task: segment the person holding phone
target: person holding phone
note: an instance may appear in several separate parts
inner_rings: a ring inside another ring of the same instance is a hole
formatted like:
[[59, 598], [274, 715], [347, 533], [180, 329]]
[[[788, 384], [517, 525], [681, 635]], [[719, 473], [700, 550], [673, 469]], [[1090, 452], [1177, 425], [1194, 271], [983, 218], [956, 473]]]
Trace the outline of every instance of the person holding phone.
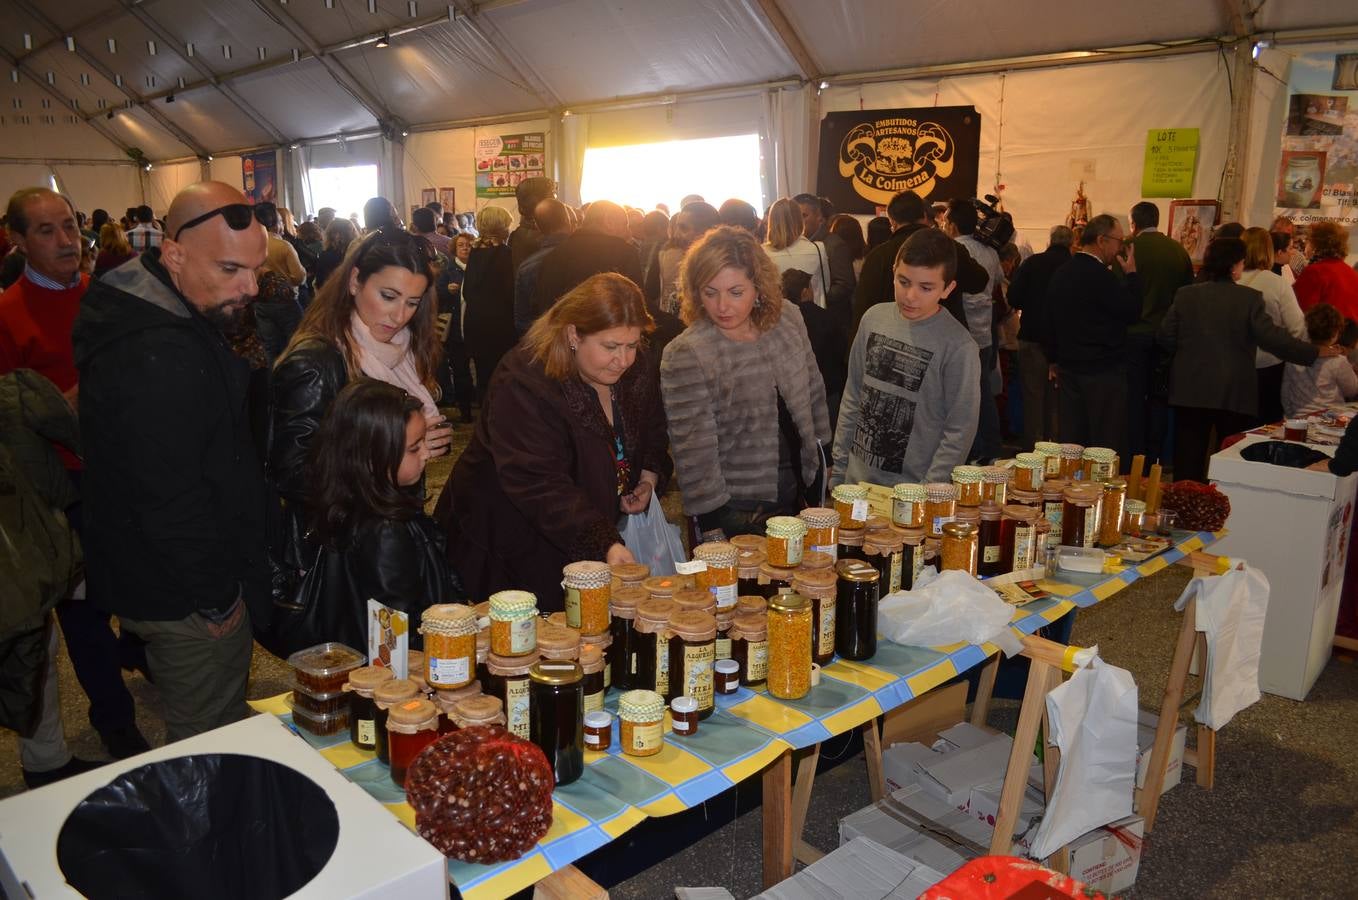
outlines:
[[[1054, 274], [1047, 291], [1049, 377], [1057, 382], [1060, 441], [1111, 448], [1127, 459], [1127, 374], [1126, 359], [1128, 327], [1141, 320], [1143, 292], [1137, 271], [1134, 247], [1125, 240], [1122, 224], [1110, 214], [1094, 216], [1084, 228], [1074, 257]], [[1120, 279], [1110, 268], [1118, 260], [1124, 277]]]
[[428, 429], [425, 442], [430, 458], [448, 453], [452, 426], [439, 411], [434, 399], [442, 350], [435, 330], [434, 251], [426, 239], [388, 225], [351, 244], [336, 273], [323, 284], [273, 369], [265, 464], [267, 483], [278, 499], [278, 514], [270, 524], [269, 547], [275, 594], [287, 594], [316, 556], [306, 539], [304, 511], [311, 448], [314, 438], [336, 395], [349, 382], [364, 376], [401, 388], [419, 401]]

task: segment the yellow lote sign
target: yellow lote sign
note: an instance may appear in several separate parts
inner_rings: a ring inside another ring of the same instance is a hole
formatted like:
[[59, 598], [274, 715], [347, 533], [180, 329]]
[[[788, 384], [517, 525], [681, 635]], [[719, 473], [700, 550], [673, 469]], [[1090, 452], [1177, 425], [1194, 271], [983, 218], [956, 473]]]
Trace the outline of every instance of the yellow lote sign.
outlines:
[[1141, 196], [1147, 198], [1184, 198], [1193, 196], [1193, 185], [1199, 146], [1199, 128], [1175, 128], [1171, 129], [1153, 129], [1148, 132], [1144, 163]]

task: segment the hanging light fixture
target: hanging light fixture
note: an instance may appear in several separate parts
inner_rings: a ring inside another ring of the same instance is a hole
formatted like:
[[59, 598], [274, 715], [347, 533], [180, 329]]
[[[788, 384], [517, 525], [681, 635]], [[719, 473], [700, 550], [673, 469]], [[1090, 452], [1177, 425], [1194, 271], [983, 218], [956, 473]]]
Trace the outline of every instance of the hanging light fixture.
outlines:
[[384, 31], [375, 43], [375, 47], [382, 49], [388, 48], [390, 45], [390, 37], [389, 32]]

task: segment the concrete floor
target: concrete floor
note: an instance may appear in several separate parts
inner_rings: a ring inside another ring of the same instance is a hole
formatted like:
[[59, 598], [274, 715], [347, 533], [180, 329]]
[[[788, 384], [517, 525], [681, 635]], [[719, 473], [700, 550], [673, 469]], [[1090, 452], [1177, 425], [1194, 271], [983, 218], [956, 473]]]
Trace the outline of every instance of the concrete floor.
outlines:
[[[1358, 897], [1358, 680], [1358, 666], [1350, 659], [1332, 659], [1304, 704], [1268, 695], [1238, 716], [1218, 737], [1217, 785], [1211, 792], [1198, 789], [1190, 775], [1162, 799], [1156, 830], [1145, 849], [1134, 898]], [[609, 887], [616, 900], [652, 900], [671, 896], [676, 885], [720, 885], [742, 898], [760, 891], [760, 810], [739, 814], [735, 790], [710, 800], [694, 817], [725, 825], [688, 847], [679, 847], [665, 821], [645, 823], [585, 861], [605, 867], [639, 851], [654, 859], [670, 857]], [[1098, 644], [1105, 659], [1133, 672], [1144, 708], [1157, 708], [1180, 619], [1170, 608], [1188, 576], [1176, 567], [1139, 582], [1078, 617], [1073, 639], [1079, 645]], [[838, 845], [838, 819], [867, 804], [866, 771], [860, 754], [818, 778], [806, 838], [813, 845], [828, 852]], [[88, 759], [108, 759], [86, 718], [87, 706], [63, 650], [60, 662], [64, 722], [72, 750]], [[164, 741], [157, 689], [135, 673], [126, 678], [137, 704], [139, 727], [154, 746]], [[253, 660], [249, 697], [267, 697], [287, 690], [289, 675], [285, 665], [260, 648]], [[23, 790], [14, 734], [0, 731], [0, 798]], [[1018, 704], [997, 700], [990, 724], [1012, 731]], [[451, 465], [446, 460], [430, 465], [430, 497], [435, 497]], [[844, 752], [845, 743], [829, 742], [825, 756]], [[459, 446], [465, 442], [470, 429], [456, 429]]]

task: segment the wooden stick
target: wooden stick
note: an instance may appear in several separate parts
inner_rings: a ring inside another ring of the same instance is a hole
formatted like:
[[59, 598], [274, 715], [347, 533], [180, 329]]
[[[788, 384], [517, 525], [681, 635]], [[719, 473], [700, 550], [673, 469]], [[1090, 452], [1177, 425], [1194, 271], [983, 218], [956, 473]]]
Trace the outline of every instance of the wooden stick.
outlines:
[[1139, 799], [1138, 812], [1144, 819], [1145, 834], [1152, 834], [1174, 735], [1178, 725], [1179, 707], [1185, 688], [1185, 683], [1196, 642], [1196, 597], [1189, 600], [1186, 606], [1164, 693], [1147, 775]]
[[1146, 509], [1147, 513], [1158, 513], [1159, 510], [1162, 468], [1160, 464], [1155, 464], [1151, 466], [1145, 494]]
[[1137, 454], [1133, 458], [1128, 480], [1128, 499], [1143, 499], [1142, 490], [1142, 478], [1145, 459], [1144, 454]]
[[789, 748], [764, 770], [762, 777], [763, 785], [763, 883], [765, 888], [769, 888], [791, 876], [793, 872], [792, 797], [792, 752]]
[[998, 652], [983, 665], [980, 675], [969, 723], [974, 726], [983, 727], [987, 723], [990, 705], [997, 676], [1000, 654]]
[[1012, 853], [1014, 831], [1026, 785], [1033, 750], [1045, 709], [1045, 696], [1052, 667], [1041, 659], [1033, 658], [1030, 670], [1001, 793], [990, 850], [990, 854], [1004, 856]]

